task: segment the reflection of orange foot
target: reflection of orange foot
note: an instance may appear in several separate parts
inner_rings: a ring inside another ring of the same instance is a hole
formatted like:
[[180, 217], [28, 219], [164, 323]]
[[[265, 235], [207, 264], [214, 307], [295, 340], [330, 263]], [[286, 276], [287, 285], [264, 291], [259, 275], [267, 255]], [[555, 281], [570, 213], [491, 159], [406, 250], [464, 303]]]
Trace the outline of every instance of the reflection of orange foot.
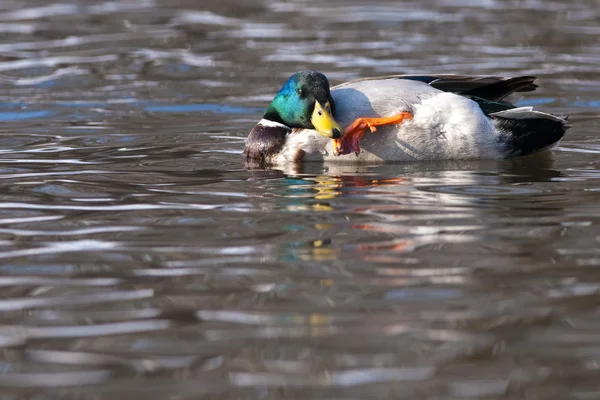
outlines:
[[350, 125], [346, 128], [343, 136], [339, 139], [334, 139], [334, 155], [342, 155], [349, 154], [353, 152], [358, 156], [360, 149], [359, 143], [364, 134], [365, 130], [369, 128], [371, 132], [375, 132], [377, 126], [397, 124], [407, 119], [412, 119], [412, 114], [407, 112], [402, 112], [398, 114], [390, 117], [374, 118], [358, 118]]

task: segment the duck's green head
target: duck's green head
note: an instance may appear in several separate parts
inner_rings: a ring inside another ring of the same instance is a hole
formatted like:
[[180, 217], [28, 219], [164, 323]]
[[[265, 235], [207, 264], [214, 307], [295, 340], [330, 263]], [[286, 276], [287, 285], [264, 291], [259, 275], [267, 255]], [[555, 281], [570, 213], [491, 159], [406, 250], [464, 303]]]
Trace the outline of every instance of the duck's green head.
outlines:
[[341, 137], [342, 129], [334, 119], [335, 105], [330, 93], [329, 83], [325, 75], [316, 71], [301, 71], [292, 75], [276, 95], [265, 113], [264, 118], [273, 121], [282, 123], [292, 128], [314, 129], [326, 137], [335, 139]]

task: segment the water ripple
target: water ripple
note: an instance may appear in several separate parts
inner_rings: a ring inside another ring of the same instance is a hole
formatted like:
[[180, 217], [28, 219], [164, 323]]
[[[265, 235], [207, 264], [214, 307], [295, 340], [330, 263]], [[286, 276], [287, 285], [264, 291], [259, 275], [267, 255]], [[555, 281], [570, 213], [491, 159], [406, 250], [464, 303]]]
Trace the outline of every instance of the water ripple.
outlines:
[[139, 299], [152, 297], [154, 293], [152, 290], [140, 290], [136, 291], [129, 291], [119, 292], [117, 291], [105, 293], [90, 293], [86, 295], [77, 295], [61, 297], [45, 297], [23, 298], [19, 299], [15, 298], [8, 300], [0, 300], [0, 309], [5, 311], [14, 310], [21, 310], [42, 307], [50, 307], [60, 305], [68, 305], [74, 303], [81, 305], [88, 304], [92, 304], [100, 302], [116, 302], [134, 299]]
[[[49, 2], [24, 0], [0, 2], [0, 121], [0, 288], [0, 384], [3, 398], [43, 397], [48, 398], [318, 398], [593, 398], [596, 394], [600, 244], [598, 136], [598, 8], [590, 1], [529, 0], [516, 2], [457, 0], [360, 3], [350, 0], [328, 4], [312, 1], [152, 1]], [[242, 163], [243, 141], [279, 87], [294, 70], [320, 68], [333, 84], [378, 74], [427, 73], [538, 75], [540, 88], [518, 102], [557, 115], [569, 115], [573, 127], [555, 150], [540, 156], [500, 161], [460, 161], [382, 165], [326, 165], [315, 163], [262, 169]]]
[[434, 373], [434, 369], [430, 367], [406, 367], [402, 368], [392, 368], [366, 369], [342, 371], [328, 371], [320, 375], [313, 374], [302, 376], [288, 374], [274, 373], [230, 373], [230, 379], [234, 385], [243, 387], [252, 386], [306, 387], [334, 387], [353, 386], [381, 382], [387, 382], [410, 381], [427, 379], [432, 377]]
[[0, 374], [0, 385], [7, 388], [41, 388], [68, 387], [99, 384], [108, 381], [114, 374], [109, 370], [100, 369], [96, 370], [78, 371], [64, 372], [42, 373], [8, 373]]

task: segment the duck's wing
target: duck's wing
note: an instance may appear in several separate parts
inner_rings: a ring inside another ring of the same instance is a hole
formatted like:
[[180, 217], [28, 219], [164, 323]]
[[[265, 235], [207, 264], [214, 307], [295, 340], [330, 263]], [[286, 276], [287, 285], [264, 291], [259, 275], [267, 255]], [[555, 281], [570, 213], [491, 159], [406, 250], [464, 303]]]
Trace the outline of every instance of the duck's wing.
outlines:
[[492, 101], [500, 101], [515, 92], [526, 92], [533, 91], [538, 87], [533, 83], [537, 78], [533, 76], [523, 76], [510, 78], [506, 77], [490, 76], [472, 76], [444, 74], [442, 75], [393, 75], [369, 78], [363, 78], [355, 80], [339, 85], [333, 88], [340, 88], [350, 84], [362, 81], [393, 79], [403, 79], [423, 82], [439, 90], [455, 93], [471, 97], [477, 97]]

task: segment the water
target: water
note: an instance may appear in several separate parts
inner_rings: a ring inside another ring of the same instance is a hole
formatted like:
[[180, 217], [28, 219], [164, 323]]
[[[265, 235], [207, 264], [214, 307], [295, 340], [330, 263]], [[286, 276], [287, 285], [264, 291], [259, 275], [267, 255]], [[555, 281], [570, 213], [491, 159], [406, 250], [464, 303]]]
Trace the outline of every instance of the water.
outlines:
[[[385, 1], [209, 1], [171, 0], [48, 2], [38, 0], [0, 2], [0, 287], [0, 396], [4, 399], [280, 399], [326, 398], [331, 399], [400, 398], [439, 399], [600, 399], [600, 271], [600, 127], [599, 10], [595, 1]], [[398, 73], [535, 74], [541, 87], [520, 103], [570, 117], [574, 126], [558, 148], [546, 156], [503, 161], [427, 163], [363, 167], [311, 165], [275, 170], [247, 170], [241, 159], [244, 138], [278, 88], [292, 72], [305, 68], [321, 69], [334, 84], [358, 77]]]

